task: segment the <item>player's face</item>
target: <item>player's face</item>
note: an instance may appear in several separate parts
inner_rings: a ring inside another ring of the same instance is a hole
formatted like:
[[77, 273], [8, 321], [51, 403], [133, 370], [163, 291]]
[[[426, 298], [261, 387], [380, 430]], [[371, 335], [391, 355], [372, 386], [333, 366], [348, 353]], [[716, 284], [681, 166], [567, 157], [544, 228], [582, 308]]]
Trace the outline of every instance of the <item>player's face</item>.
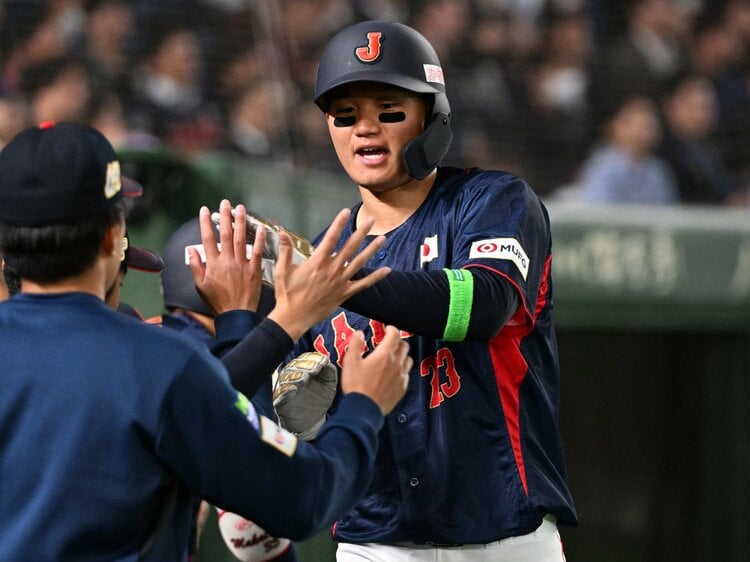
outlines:
[[105, 294], [105, 303], [116, 311], [118, 307], [121, 299], [121, 289], [126, 273], [120, 269], [116, 275], [115, 280]]
[[372, 83], [360, 82], [338, 88], [326, 116], [330, 136], [338, 157], [347, 174], [360, 186], [370, 190], [380, 192], [407, 184], [410, 180], [401, 158], [401, 150], [404, 145], [423, 131], [428, 102], [421, 96], [398, 88]]
[[107, 297], [114, 284], [119, 282], [118, 276], [121, 271], [121, 267], [125, 254], [125, 247], [122, 242], [125, 236], [125, 221], [111, 226], [108, 235], [111, 236], [112, 252], [106, 255], [105, 264], [106, 273], [105, 286], [105, 299]]
[[[8, 290], [6, 284], [5, 286], [4, 278], [0, 273], [0, 301], [6, 300], [9, 296]], [[0, 267], [1, 267], [5, 264], [0, 263]]]

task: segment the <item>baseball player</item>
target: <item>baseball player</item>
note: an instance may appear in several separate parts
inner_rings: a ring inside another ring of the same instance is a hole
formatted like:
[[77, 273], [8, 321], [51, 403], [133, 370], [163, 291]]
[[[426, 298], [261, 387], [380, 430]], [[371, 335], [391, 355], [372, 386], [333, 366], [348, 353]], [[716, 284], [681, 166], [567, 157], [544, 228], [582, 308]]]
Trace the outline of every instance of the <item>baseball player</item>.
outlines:
[[[318, 351], [340, 366], [342, 354], [355, 331], [363, 330], [370, 349], [381, 340], [385, 323], [398, 326], [414, 360], [407, 394], [386, 420], [377, 457], [375, 477], [362, 501], [332, 528], [339, 561], [491, 561], [557, 562], [564, 559], [557, 524], [576, 524], [576, 513], [566, 480], [566, 467], [558, 428], [559, 370], [552, 314], [551, 239], [548, 213], [525, 180], [506, 172], [438, 166], [451, 143], [450, 112], [443, 72], [435, 51], [423, 36], [403, 24], [373, 21], [350, 25], [331, 39], [321, 56], [314, 100], [325, 115], [331, 140], [342, 166], [359, 190], [361, 202], [354, 206], [345, 232], [348, 236], [373, 221], [372, 234], [386, 235], [385, 245], [366, 265], [373, 268], [389, 265], [394, 271], [373, 287], [352, 298], [300, 340], [294, 352]], [[330, 411], [337, 411], [341, 403], [336, 400]]]
[[[131, 245], [126, 231], [122, 241], [123, 253], [124, 258], [121, 264], [115, 281], [105, 294], [105, 300], [112, 308], [142, 319], [139, 312], [134, 308], [120, 301], [122, 283], [129, 269], [136, 269], [146, 272], [159, 272], [163, 266], [163, 262], [158, 255], [147, 249]], [[20, 281], [12, 265], [2, 260], [2, 279], [0, 283], [0, 290], [3, 286], [7, 292], [5, 298], [15, 295], [21, 291]], [[143, 187], [136, 181], [121, 174], [121, 192], [126, 201], [126, 211], [133, 198], [140, 197], [143, 193]], [[49, 122], [41, 126], [49, 126]]]
[[[170, 235], [165, 244], [163, 253], [164, 267], [161, 273], [162, 294], [168, 313], [148, 320], [168, 329], [176, 330], [199, 342], [207, 344], [217, 358], [225, 355], [257, 325], [260, 317], [265, 316], [274, 304], [267, 294], [262, 300], [260, 277], [251, 278], [243, 274], [243, 267], [232, 267], [237, 261], [218, 251], [219, 231], [208, 225], [207, 236], [213, 236], [214, 246], [207, 254], [216, 258], [208, 265], [203, 257], [206, 253], [200, 226], [200, 218], [196, 217], [185, 222]], [[246, 562], [256, 562], [273, 559], [278, 562], [293, 562], [297, 560], [293, 543], [287, 539], [272, 537], [252, 522], [221, 509], [219, 513], [220, 530], [227, 546], [237, 558]], [[249, 369], [244, 361], [241, 369], [230, 371], [230, 377], [246, 377], [248, 372], [264, 374], [265, 392], [258, 393], [254, 387], [246, 393], [259, 413], [273, 416], [270, 387], [271, 374], [281, 358], [277, 358], [270, 366], [257, 365]], [[186, 258], [194, 250], [202, 257], [200, 269], [205, 273], [205, 267], [217, 267], [216, 260], [222, 259], [230, 265], [213, 274], [221, 283], [210, 296], [211, 301], [207, 304], [196, 290], [192, 269]], [[226, 237], [235, 235], [231, 228], [230, 202], [224, 199], [220, 205]], [[191, 541], [195, 551], [203, 523], [199, 520]], [[205, 502], [201, 511], [203, 522], [207, 514]], [[245, 207], [239, 206], [236, 212], [243, 212]]]
[[[275, 535], [303, 539], [328, 525], [351, 508], [369, 484], [382, 419], [403, 396], [411, 360], [392, 326], [374, 353], [362, 358], [363, 334], [354, 334], [341, 381], [345, 396], [336, 415], [327, 421], [314, 446], [299, 440], [256, 412], [247, 399], [230, 386], [225, 368], [204, 347], [171, 331], [159, 330], [109, 309], [103, 299], [123, 261], [124, 216], [119, 163], [109, 142], [96, 130], [71, 124], [48, 124], [23, 130], [0, 151], [0, 250], [21, 279], [22, 293], [0, 303], [0, 354], [4, 357], [0, 378], [0, 426], [4, 435], [0, 442], [0, 551], [7, 560], [114, 561], [148, 560], [185, 561], [193, 493], [258, 522]], [[337, 217], [315, 254], [300, 267], [291, 264], [291, 239], [281, 235], [281, 257], [276, 269], [277, 304], [267, 318], [293, 339], [333, 309], [335, 305], [383, 277], [387, 268], [359, 279], [351, 278], [382, 244], [382, 238], [358, 253], [368, 228], [354, 235], [337, 254], [332, 253], [349, 214], [345, 211]], [[259, 258], [248, 267], [260, 267]]]
[[150, 273], [159, 273], [164, 267], [164, 263], [161, 257], [152, 251], [148, 249], [132, 245], [127, 230], [122, 240], [122, 244], [124, 251], [124, 258], [121, 264], [115, 281], [105, 295], [105, 302], [114, 309], [137, 318], [145, 320], [137, 309], [121, 301], [121, 287], [129, 269]]

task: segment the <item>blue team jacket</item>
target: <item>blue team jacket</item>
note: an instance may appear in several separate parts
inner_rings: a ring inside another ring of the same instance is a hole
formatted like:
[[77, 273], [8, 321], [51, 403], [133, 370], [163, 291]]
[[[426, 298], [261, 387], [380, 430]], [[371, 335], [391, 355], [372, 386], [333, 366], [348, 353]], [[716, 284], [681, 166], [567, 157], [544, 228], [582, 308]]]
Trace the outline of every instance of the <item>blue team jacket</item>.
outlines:
[[348, 395], [341, 413], [326, 424], [315, 447], [294, 438], [255, 412], [249, 402], [229, 386], [225, 369], [204, 347], [173, 331], [160, 330], [112, 311], [94, 296], [79, 292], [53, 295], [19, 295], [0, 304], [0, 552], [6, 560], [93, 561], [133, 561], [152, 528], [165, 491], [176, 483], [178, 488], [175, 510], [149, 559], [165, 562], [186, 560], [192, 493], [219, 507], [246, 516], [273, 534], [298, 540], [315, 534], [349, 510], [369, 485], [382, 416], [376, 404], [362, 395]]

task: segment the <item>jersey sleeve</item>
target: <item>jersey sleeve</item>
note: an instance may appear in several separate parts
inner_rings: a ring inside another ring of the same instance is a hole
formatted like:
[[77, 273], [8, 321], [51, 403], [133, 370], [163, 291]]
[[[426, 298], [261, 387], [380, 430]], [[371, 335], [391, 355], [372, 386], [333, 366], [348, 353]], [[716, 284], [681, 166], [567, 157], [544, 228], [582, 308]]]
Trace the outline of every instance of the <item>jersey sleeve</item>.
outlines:
[[214, 320], [215, 332], [216, 330], [215, 340], [210, 346], [213, 356], [222, 357], [227, 353], [249, 333], [258, 323], [258, 315], [253, 311], [237, 309], [239, 310], [231, 310], [217, 315]]
[[269, 318], [265, 318], [261, 323], [227, 353], [223, 355], [221, 359], [230, 376], [232, 386], [248, 396], [253, 396], [266, 382], [270, 381], [273, 372], [293, 345], [293, 341], [283, 329]]
[[300, 541], [326, 528], [352, 508], [366, 490], [372, 476], [374, 459], [383, 418], [377, 405], [365, 396], [354, 394], [345, 396], [343, 410], [326, 423], [314, 445], [299, 440], [267, 418], [258, 415], [248, 400], [229, 385], [226, 374], [216, 360], [202, 350], [196, 350], [192, 354], [164, 397], [156, 446], [158, 455], [193, 492], [220, 508], [237, 513], [255, 522], [272, 534]]
[[478, 182], [479, 187], [468, 192], [460, 207], [453, 247], [453, 268], [480, 268], [497, 273], [506, 278], [517, 289], [523, 305], [508, 323], [512, 325], [528, 331], [533, 325], [537, 300], [547, 277], [551, 248], [551, 235], [548, 215], [541, 202], [525, 181], [511, 174], [492, 172], [478, 172], [479, 176], [474, 181]]

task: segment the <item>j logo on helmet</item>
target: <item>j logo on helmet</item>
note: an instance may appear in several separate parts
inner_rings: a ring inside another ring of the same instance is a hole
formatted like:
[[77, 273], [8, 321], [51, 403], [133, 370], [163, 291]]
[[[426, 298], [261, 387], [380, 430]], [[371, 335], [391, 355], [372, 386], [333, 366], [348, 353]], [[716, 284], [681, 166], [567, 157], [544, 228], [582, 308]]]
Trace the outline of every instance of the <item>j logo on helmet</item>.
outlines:
[[377, 31], [367, 32], [367, 44], [359, 47], [355, 49], [355, 55], [362, 63], [371, 64], [377, 62], [380, 58], [382, 54], [382, 32]]

